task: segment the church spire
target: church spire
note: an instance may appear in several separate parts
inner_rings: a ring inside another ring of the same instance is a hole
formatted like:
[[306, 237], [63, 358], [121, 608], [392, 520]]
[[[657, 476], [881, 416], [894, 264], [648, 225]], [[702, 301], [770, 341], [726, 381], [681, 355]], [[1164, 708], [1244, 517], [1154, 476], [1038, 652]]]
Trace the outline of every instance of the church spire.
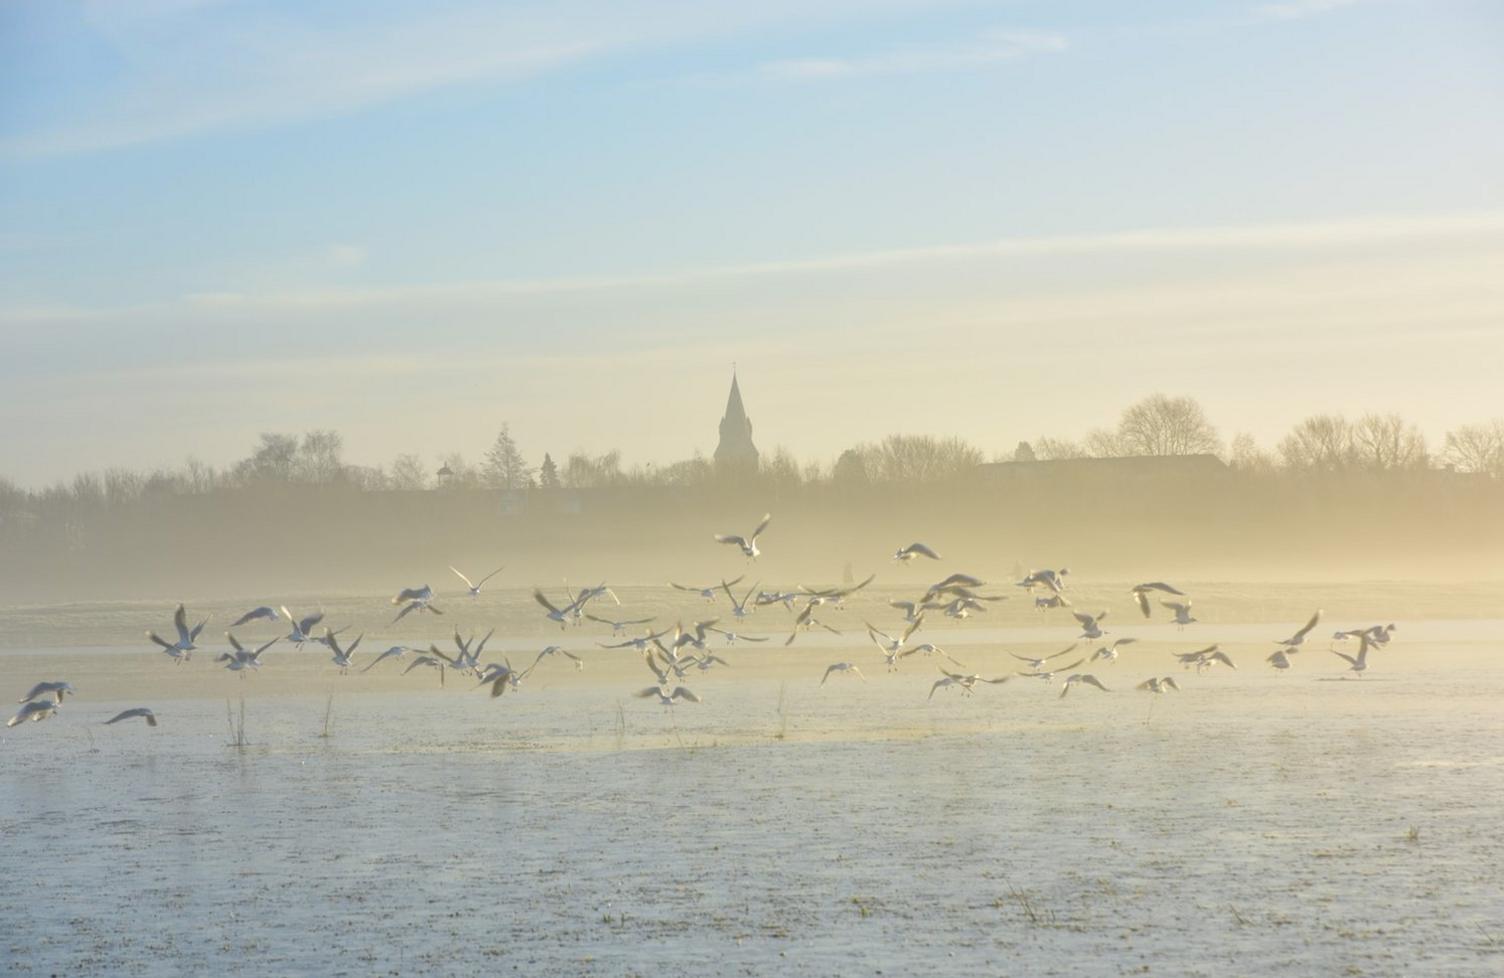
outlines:
[[719, 426], [720, 438], [714, 457], [717, 467], [721, 469], [733, 468], [756, 471], [759, 463], [759, 454], [752, 440], [752, 424], [746, 413], [734, 366], [733, 375], [725, 412]]

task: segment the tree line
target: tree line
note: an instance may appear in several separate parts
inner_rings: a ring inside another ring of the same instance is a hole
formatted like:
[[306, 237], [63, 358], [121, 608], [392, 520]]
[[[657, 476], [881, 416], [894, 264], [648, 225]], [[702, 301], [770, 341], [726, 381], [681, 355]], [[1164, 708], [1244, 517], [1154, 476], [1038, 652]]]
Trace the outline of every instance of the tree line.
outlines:
[[[701, 454], [667, 465], [624, 465], [620, 452], [568, 454], [560, 465], [546, 452], [535, 467], [520, 450], [507, 424], [502, 425], [490, 447], [474, 462], [454, 451], [428, 461], [415, 454], [400, 454], [387, 466], [366, 466], [346, 462], [342, 436], [332, 430], [313, 430], [303, 434], [263, 433], [246, 457], [222, 470], [190, 457], [181, 467], [144, 472], [118, 468], [86, 473], [39, 490], [26, 490], [0, 477], [0, 519], [16, 512], [102, 510], [150, 498], [250, 490], [281, 485], [340, 486], [359, 491], [454, 489], [528, 489], [713, 486], [722, 479], [779, 489], [811, 485], [932, 484], [965, 479], [990, 459], [982, 450], [961, 438], [898, 434], [843, 450], [829, 465], [799, 461], [782, 446], [765, 455], [756, 473], [722, 473]], [[1213, 454], [1241, 473], [1271, 475], [1407, 473], [1443, 469], [1504, 481], [1504, 418], [1460, 426], [1433, 448], [1417, 428], [1397, 414], [1366, 414], [1353, 420], [1338, 414], [1312, 415], [1294, 426], [1272, 449], [1264, 449], [1248, 434], [1237, 434], [1225, 443], [1195, 399], [1154, 394], [1126, 407], [1113, 427], [1095, 429], [1076, 439], [1047, 435], [1020, 444], [1011, 455], [990, 460], [1027, 463], [1077, 459]]]

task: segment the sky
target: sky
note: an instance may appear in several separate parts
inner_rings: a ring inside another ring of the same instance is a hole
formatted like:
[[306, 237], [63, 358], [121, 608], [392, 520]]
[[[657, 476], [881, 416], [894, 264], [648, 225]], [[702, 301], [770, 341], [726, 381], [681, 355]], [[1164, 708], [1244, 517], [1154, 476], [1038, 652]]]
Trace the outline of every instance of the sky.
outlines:
[[1504, 414], [1504, 6], [1483, 0], [925, 2], [912, 0], [475, 3], [0, 0], [0, 477], [36, 487], [91, 469], [233, 463], [266, 431], [340, 430], [349, 461], [375, 466], [402, 454], [481, 456], [505, 422], [530, 458], [620, 449], [626, 462], [664, 464], [712, 450], [734, 363], [759, 447], [828, 462], [844, 448], [894, 433], [960, 435], [993, 455], [1038, 436], [1077, 437], [1154, 391], [1197, 397], [1224, 436], [1246, 431], [1268, 447], [1310, 413], [1398, 411], [1438, 443], [1448, 429]]

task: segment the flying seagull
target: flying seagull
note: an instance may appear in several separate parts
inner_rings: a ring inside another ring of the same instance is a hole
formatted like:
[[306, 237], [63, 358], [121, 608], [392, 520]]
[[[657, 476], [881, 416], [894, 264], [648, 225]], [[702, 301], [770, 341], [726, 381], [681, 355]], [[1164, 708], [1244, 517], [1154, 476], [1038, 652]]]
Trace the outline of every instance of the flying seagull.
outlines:
[[1317, 610], [1311, 617], [1306, 624], [1286, 640], [1276, 642], [1276, 644], [1291, 648], [1300, 646], [1308, 633], [1314, 629], [1319, 622], [1322, 614], [1321, 610]]
[[247, 612], [231, 623], [230, 628], [238, 627], [257, 620], [279, 621], [280, 617], [277, 610], [268, 606], [260, 606]]
[[905, 563], [911, 561], [918, 556], [922, 556], [935, 560], [942, 559], [940, 555], [923, 543], [916, 542], [896, 550], [893, 556], [894, 560]]
[[46, 681], [38, 683], [23, 697], [16, 702], [25, 703], [46, 696], [52, 697], [57, 704], [61, 704], [65, 695], [76, 695], [76, 690], [66, 681]]
[[1159, 591], [1178, 596], [1185, 596], [1183, 592], [1164, 582], [1149, 582], [1135, 585], [1131, 590], [1144, 617], [1149, 619], [1151, 611], [1149, 599], [1149, 591]]
[[472, 582], [470, 578], [456, 568], [451, 565], [449, 569], [463, 581], [468, 588], [469, 596], [473, 598], [479, 596], [482, 588], [490, 579], [504, 569], [504, 565], [486, 575], [477, 582]]
[[122, 711], [109, 720], [104, 721], [104, 725], [110, 725], [124, 720], [136, 718], [143, 718], [149, 727], [156, 727], [158, 722], [152, 710], [145, 707], [139, 707]]
[[769, 525], [771, 518], [770, 514], [765, 514], [761, 521], [749, 537], [726, 534], [717, 534], [714, 538], [718, 543], [734, 545], [740, 548], [744, 555], [749, 559], [755, 559], [761, 554], [757, 544], [758, 537]]

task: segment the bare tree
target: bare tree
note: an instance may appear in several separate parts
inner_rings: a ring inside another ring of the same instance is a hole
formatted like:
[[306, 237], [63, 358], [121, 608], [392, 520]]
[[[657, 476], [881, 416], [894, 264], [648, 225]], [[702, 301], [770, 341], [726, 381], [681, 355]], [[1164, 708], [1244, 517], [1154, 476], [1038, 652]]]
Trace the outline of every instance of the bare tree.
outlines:
[[418, 455], [409, 453], [397, 456], [392, 465], [389, 479], [394, 489], [411, 491], [429, 489], [429, 474], [426, 466]]
[[236, 472], [244, 479], [256, 481], [271, 481], [288, 482], [293, 478], [299, 442], [296, 436], [277, 433], [261, 433], [259, 444], [253, 449], [252, 454], [237, 465]]
[[293, 475], [297, 480], [313, 484], [326, 485], [340, 481], [343, 470], [342, 454], [343, 446], [342, 436], [338, 432], [326, 429], [309, 431], [303, 437], [293, 468]]
[[1358, 420], [1352, 429], [1354, 453], [1358, 465], [1374, 471], [1411, 470], [1426, 467], [1429, 459], [1424, 436], [1413, 426], [1396, 414], [1381, 415], [1368, 414]]
[[1357, 460], [1352, 425], [1340, 415], [1316, 415], [1304, 419], [1281, 441], [1278, 450], [1286, 467], [1295, 471], [1341, 471], [1355, 467]]
[[1268, 473], [1274, 471], [1276, 466], [1274, 457], [1259, 447], [1253, 436], [1247, 433], [1239, 433], [1232, 440], [1229, 451], [1228, 463], [1235, 470], [1251, 473]]
[[1504, 478], [1504, 418], [1465, 426], [1447, 433], [1443, 458], [1451, 465], [1464, 472], [1484, 474], [1497, 478]]
[[620, 485], [628, 479], [621, 469], [620, 452], [614, 450], [595, 457], [581, 452], [572, 453], [568, 458], [561, 474], [561, 479], [564, 485], [571, 488], [587, 488]]
[[1087, 451], [1080, 443], [1064, 439], [1059, 439], [1048, 437], [1040, 437], [1034, 441], [1034, 449], [1036, 457], [1043, 460], [1061, 460], [1082, 458], [1087, 456]]
[[1221, 445], [1215, 428], [1211, 425], [1199, 403], [1191, 397], [1170, 397], [1161, 393], [1156, 393], [1128, 407], [1121, 416], [1116, 433], [1117, 448], [1122, 455], [1187, 455], [1219, 452]]

